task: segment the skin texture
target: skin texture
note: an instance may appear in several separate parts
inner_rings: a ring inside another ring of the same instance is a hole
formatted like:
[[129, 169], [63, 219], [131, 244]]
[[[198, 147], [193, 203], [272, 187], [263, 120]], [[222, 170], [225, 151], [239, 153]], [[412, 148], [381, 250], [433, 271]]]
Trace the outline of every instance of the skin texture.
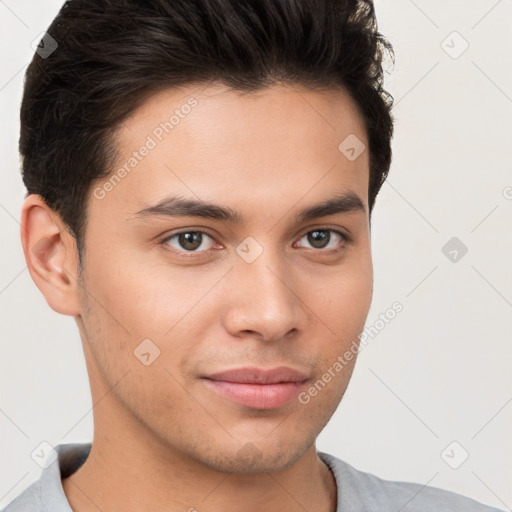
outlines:
[[[315, 383], [362, 332], [371, 302], [373, 283], [367, 194], [369, 174], [368, 149], [352, 162], [337, 147], [351, 133], [368, 145], [364, 125], [355, 104], [343, 90], [320, 92], [279, 84], [255, 93], [240, 94], [219, 83], [161, 91], [150, 97], [123, 123], [117, 134], [119, 168], [139, 149], [156, 128], [193, 95], [198, 104], [159, 142], [143, 159], [99, 200], [92, 192], [108, 180], [93, 185], [89, 201], [82, 276], [78, 276], [78, 257], [74, 240], [60, 219], [37, 194], [28, 196], [22, 210], [22, 241], [31, 276], [54, 311], [75, 317], [80, 332], [91, 386], [94, 420], [94, 440], [90, 457], [77, 472], [62, 483], [74, 511], [197, 510], [219, 511], [244, 510], [335, 510], [337, 498], [334, 477], [316, 454], [315, 440], [336, 409], [349, 383], [355, 357], [305, 405], [295, 399], [276, 409], [257, 409], [240, 405], [206, 387], [203, 375], [248, 365], [266, 369], [285, 365], [305, 373], [309, 379], [303, 390]], [[232, 209], [246, 217], [244, 226], [199, 217], [135, 216], [136, 212], [170, 195], [212, 202]], [[359, 196], [366, 210], [340, 213], [296, 224], [295, 212], [350, 190]], [[198, 250], [191, 252], [177, 240], [161, 242], [167, 235], [200, 229], [208, 233]], [[250, 264], [236, 250], [247, 237], [254, 238], [264, 251]], [[147, 338], [161, 351], [151, 364], [145, 365], [133, 352]], [[347, 243], [333, 231], [326, 249], [306, 235], [316, 229], [335, 229], [352, 237]]]

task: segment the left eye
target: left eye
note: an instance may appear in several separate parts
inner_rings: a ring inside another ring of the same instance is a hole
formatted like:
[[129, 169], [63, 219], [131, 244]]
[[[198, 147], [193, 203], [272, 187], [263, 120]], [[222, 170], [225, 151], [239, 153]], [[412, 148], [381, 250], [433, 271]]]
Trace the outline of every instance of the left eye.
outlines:
[[347, 240], [347, 237], [340, 232], [336, 230], [330, 229], [316, 229], [305, 234], [301, 239], [306, 238], [308, 242], [312, 245], [314, 249], [327, 249], [334, 248], [338, 246], [340, 242], [335, 243], [334, 247], [328, 247], [328, 245], [332, 240], [331, 233], [334, 233], [342, 242]]

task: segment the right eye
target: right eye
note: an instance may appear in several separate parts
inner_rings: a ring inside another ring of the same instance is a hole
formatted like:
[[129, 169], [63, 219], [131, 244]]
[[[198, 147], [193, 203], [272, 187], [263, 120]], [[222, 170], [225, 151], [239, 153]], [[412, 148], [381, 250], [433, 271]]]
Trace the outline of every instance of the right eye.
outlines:
[[176, 253], [188, 253], [207, 252], [204, 250], [198, 250], [206, 245], [206, 251], [213, 246], [213, 242], [208, 243], [205, 237], [213, 241], [213, 238], [205, 232], [200, 230], [184, 230], [165, 237], [160, 243], [163, 245], [171, 246]]

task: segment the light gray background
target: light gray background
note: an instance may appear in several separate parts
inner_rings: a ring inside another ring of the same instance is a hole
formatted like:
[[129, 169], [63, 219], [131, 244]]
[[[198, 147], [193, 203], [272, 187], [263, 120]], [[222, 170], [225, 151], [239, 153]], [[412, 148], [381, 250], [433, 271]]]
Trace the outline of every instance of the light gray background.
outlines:
[[[371, 228], [376, 290], [366, 326], [370, 326], [398, 299], [404, 310], [362, 349], [349, 389], [335, 415], [318, 439], [318, 449], [338, 456], [357, 467], [389, 479], [413, 481], [453, 490], [485, 503], [510, 510], [512, 503], [512, 387], [511, 383], [512, 273], [510, 269], [512, 196], [512, 68], [512, 1], [393, 0], [376, 2], [380, 30], [393, 42], [397, 65], [386, 83], [396, 100], [396, 135], [393, 142], [394, 158], [389, 178], [379, 195]], [[1, 65], [0, 86], [1, 120], [1, 155], [0, 220], [2, 237], [0, 289], [1, 326], [0, 473], [0, 507], [4, 506], [40, 475], [41, 468], [31, 459], [31, 453], [43, 440], [53, 444], [92, 439], [92, 404], [79, 336], [74, 319], [56, 314], [48, 306], [27, 272], [19, 238], [19, 216], [24, 194], [17, 151], [19, 106], [24, 72], [33, 52], [31, 42], [48, 27], [63, 1], [0, 0]], [[454, 263], [441, 250], [453, 236], [468, 247], [468, 253]], [[467, 451], [470, 457], [457, 469], [452, 469], [440, 455], [454, 440], [445, 457], [454, 466]], [[455, 59], [464, 42], [454, 31], [470, 44], [467, 50]]]

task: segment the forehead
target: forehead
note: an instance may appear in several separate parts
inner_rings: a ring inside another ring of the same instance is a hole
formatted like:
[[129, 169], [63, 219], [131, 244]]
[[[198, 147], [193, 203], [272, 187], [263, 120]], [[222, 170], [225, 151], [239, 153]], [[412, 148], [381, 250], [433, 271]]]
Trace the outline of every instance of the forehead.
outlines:
[[[344, 90], [314, 91], [291, 86], [277, 85], [252, 93], [234, 91], [221, 84], [180, 87], [161, 91], [151, 96], [125, 120], [117, 133], [118, 159], [111, 173], [121, 175], [109, 189], [105, 202], [123, 201], [130, 212], [134, 212], [171, 194], [227, 204], [233, 207], [256, 203], [262, 207], [261, 216], [278, 197], [282, 205], [298, 203], [303, 195], [313, 200], [350, 190], [360, 196], [367, 208], [367, 198], [369, 166], [368, 145], [364, 124], [356, 104]], [[347, 145], [355, 147], [357, 159], [346, 153]]]
[[[159, 142], [166, 135], [195, 135], [201, 137], [195, 140], [197, 147], [202, 139], [205, 143], [214, 135], [218, 143], [223, 135], [233, 141], [248, 142], [248, 136], [257, 137], [254, 141], [269, 144], [271, 135], [279, 133], [278, 143], [294, 134], [297, 139], [304, 135], [311, 137], [313, 131], [335, 142], [341, 137], [356, 133], [363, 141], [366, 137], [364, 124], [358, 106], [345, 89], [313, 90], [291, 85], [275, 85], [252, 92], [233, 90], [220, 83], [198, 85], [189, 85], [164, 90], [151, 95], [129, 116], [120, 129], [120, 142], [128, 146], [138, 142], [134, 137], [140, 137], [140, 130], [153, 135]], [[284, 133], [281, 128], [288, 128]]]

